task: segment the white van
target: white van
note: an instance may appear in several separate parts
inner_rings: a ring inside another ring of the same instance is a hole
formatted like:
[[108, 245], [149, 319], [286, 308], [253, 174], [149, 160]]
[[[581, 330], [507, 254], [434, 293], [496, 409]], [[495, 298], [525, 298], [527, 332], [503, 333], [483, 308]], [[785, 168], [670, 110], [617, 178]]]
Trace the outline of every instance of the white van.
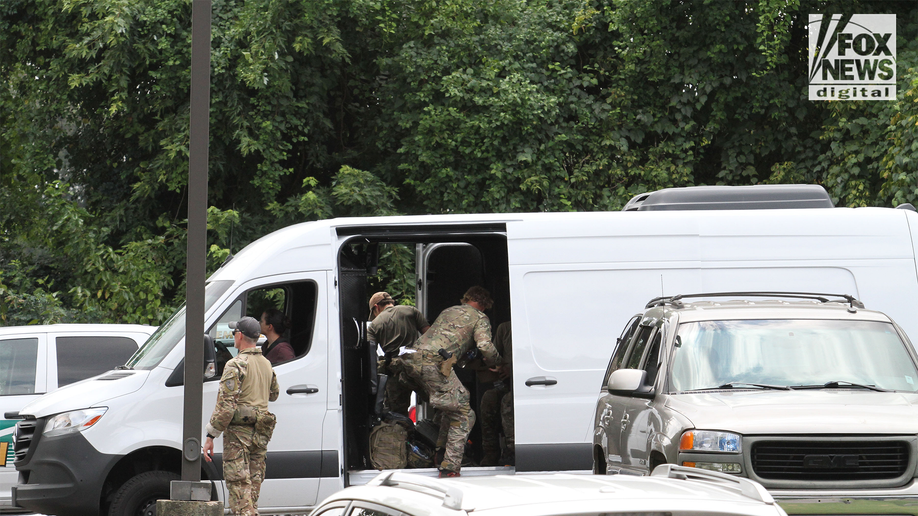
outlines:
[[[618, 331], [647, 299], [673, 293], [724, 291], [800, 291], [850, 294], [901, 322], [907, 332], [918, 336], [918, 264], [914, 242], [918, 213], [903, 209], [861, 208], [454, 215], [340, 219], [303, 223], [274, 232], [249, 245], [207, 280], [205, 327], [215, 343], [218, 367], [231, 340], [226, 323], [277, 305], [294, 321], [289, 337], [298, 358], [275, 367], [282, 393], [271, 406], [279, 421], [268, 451], [267, 470], [259, 504], [262, 513], [303, 512], [337, 489], [366, 482], [376, 474], [367, 467], [368, 430], [372, 419], [375, 352], [360, 339], [361, 321], [367, 320], [368, 274], [374, 274], [380, 245], [405, 244], [416, 250], [418, 303], [431, 322], [472, 284], [488, 288], [496, 302], [489, 314], [493, 326], [512, 319], [516, 449], [515, 468], [462, 468], [463, 475], [553, 470], [590, 470], [594, 405]], [[26, 407], [17, 429], [16, 466], [21, 474], [14, 501], [33, 512], [81, 516], [137, 514], [158, 497], [168, 497], [168, 481], [179, 478], [182, 440], [184, 315], [183, 308], [160, 328], [122, 370], [51, 393]], [[204, 382], [202, 429], [215, 403], [217, 377]], [[226, 499], [220, 471], [204, 465], [203, 477], [214, 481], [215, 497]], [[49, 418], [68, 419], [72, 424], [49, 428]]]
[[11, 488], [16, 485], [18, 475], [13, 464], [12, 434], [21, 409], [44, 394], [56, 389], [102, 373], [127, 361], [156, 328], [152, 326], [119, 324], [59, 324], [0, 327], [0, 412], [4, 417], [0, 422], [0, 512], [18, 511], [11, 502]]

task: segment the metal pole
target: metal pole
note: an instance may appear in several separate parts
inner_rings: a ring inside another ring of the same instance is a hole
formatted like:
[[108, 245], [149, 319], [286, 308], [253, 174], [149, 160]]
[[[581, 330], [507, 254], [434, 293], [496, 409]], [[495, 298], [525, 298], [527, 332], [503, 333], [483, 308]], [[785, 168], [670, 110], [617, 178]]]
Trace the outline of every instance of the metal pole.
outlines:
[[206, 234], [210, 85], [211, 0], [194, 0], [192, 4], [192, 37], [188, 208], [186, 298], [186, 333], [185, 344], [183, 446], [182, 481], [197, 481], [201, 479], [202, 396], [203, 378], [204, 290], [206, 270]]

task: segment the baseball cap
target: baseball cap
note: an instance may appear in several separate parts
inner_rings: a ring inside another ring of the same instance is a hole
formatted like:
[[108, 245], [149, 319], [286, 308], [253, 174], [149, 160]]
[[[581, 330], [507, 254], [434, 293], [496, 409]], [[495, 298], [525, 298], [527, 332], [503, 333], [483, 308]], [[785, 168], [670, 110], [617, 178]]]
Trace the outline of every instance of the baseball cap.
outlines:
[[390, 302], [394, 304], [394, 299], [386, 292], [377, 292], [371, 296], [369, 303], [370, 316], [370, 320], [374, 319], [373, 312], [373, 307], [380, 303], [385, 301]]
[[244, 317], [237, 321], [232, 321], [227, 324], [231, 330], [239, 330], [247, 337], [255, 339], [259, 338], [261, 332], [260, 323], [252, 317]]

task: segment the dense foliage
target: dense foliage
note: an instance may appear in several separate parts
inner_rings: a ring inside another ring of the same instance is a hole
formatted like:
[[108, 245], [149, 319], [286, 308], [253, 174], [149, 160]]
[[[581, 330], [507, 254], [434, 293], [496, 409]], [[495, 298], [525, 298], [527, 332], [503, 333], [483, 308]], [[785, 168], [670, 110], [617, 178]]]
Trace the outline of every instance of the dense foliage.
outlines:
[[[295, 222], [338, 216], [413, 213], [619, 209], [634, 194], [662, 187], [701, 184], [820, 183], [842, 207], [918, 203], [918, 3], [889, 1], [713, 0], [213, 0], [209, 195], [210, 268], [262, 234]], [[0, 5], [0, 195], [0, 325], [71, 321], [159, 323], [183, 299], [191, 26], [189, 0], [3, 0]], [[896, 102], [810, 102], [806, 95], [808, 13], [895, 13], [897, 17], [899, 96]], [[381, 256], [388, 264], [376, 286], [411, 296], [410, 252], [392, 245]]]

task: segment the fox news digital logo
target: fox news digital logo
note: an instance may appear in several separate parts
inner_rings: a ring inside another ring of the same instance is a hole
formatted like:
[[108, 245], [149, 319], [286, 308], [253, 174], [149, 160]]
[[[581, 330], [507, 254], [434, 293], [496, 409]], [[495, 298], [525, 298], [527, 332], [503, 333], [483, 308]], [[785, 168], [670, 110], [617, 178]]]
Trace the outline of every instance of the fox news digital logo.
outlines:
[[829, 15], [811, 14], [809, 18], [809, 100], [896, 100], [896, 19], [894, 14]]

